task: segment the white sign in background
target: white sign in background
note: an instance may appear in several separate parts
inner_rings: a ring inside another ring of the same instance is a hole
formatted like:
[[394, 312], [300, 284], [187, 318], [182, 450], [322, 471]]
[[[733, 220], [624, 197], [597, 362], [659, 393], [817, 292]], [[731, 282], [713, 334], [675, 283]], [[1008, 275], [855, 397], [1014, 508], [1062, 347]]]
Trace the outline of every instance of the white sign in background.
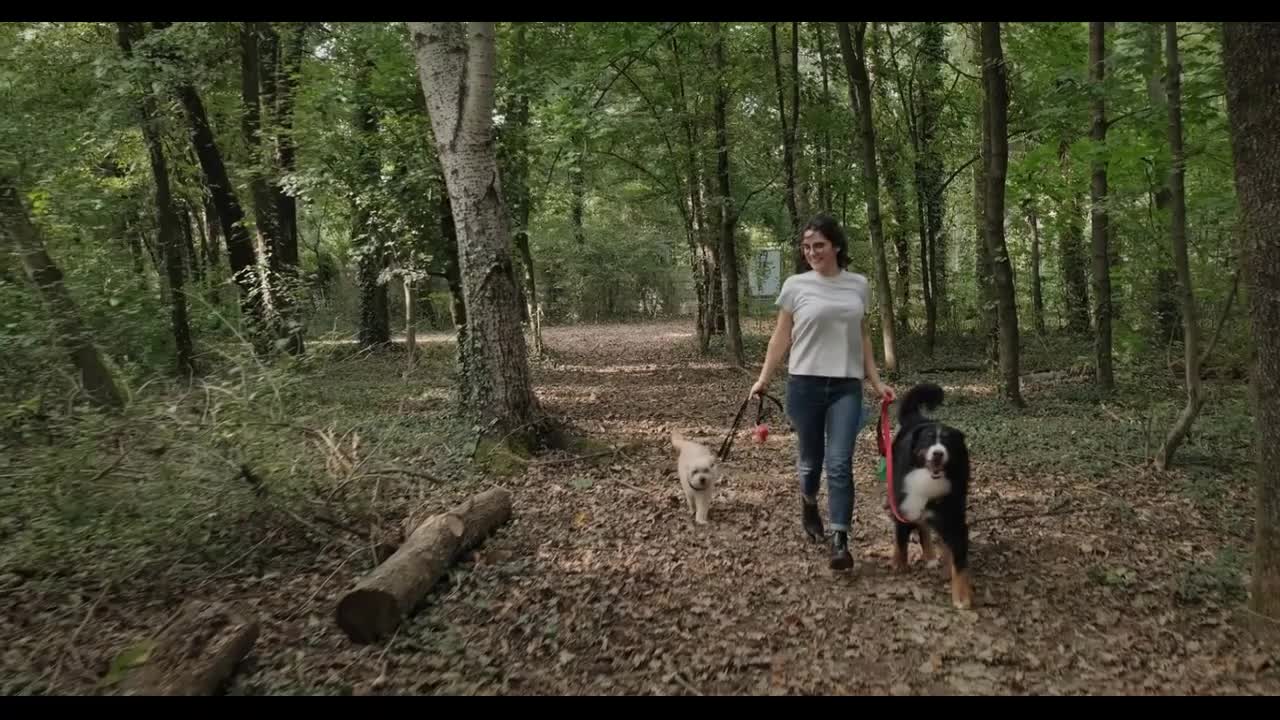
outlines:
[[781, 282], [781, 251], [777, 249], [763, 249], [755, 252], [748, 269], [749, 275], [750, 292], [753, 297], [775, 297], [780, 290]]

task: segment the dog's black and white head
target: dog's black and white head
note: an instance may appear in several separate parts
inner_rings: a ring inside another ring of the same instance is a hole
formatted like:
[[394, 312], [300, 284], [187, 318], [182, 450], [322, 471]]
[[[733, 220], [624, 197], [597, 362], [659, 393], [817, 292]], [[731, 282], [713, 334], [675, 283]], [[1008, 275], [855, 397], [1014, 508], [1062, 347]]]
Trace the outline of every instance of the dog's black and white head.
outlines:
[[949, 462], [954, 459], [956, 449], [964, 447], [964, 436], [960, 431], [940, 422], [933, 421], [921, 424], [912, 430], [909, 450], [913, 467], [925, 468], [933, 475], [939, 475], [944, 472]]

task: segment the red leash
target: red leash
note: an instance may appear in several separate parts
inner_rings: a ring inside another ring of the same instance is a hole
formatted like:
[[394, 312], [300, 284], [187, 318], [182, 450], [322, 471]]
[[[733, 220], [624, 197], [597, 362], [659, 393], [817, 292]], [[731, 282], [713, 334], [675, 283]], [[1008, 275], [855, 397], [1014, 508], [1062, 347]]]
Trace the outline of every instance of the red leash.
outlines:
[[889, 407], [892, 400], [881, 398], [880, 419], [878, 425], [879, 435], [878, 442], [880, 455], [885, 459], [885, 473], [889, 506], [894, 517], [902, 524], [911, 524], [899, 512], [893, 485], [893, 459], [891, 434], [889, 416]]

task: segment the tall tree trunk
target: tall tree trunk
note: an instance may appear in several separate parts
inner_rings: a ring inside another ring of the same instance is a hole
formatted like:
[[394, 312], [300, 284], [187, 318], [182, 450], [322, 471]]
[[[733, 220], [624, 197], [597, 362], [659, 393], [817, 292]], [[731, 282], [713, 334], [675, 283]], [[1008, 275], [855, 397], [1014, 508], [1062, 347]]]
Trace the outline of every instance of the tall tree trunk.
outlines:
[[470, 412], [502, 438], [521, 437], [526, 448], [532, 449], [551, 439], [553, 432], [533, 392], [524, 337], [520, 329], [508, 223], [500, 190], [492, 123], [494, 103], [496, 53], [494, 23], [410, 22], [410, 28], [420, 81], [426, 94], [437, 151], [445, 177], [459, 240], [459, 251], [468, 326], [465, 341], [471, 364], [462, 382], [470, 387]]
[[[212, 200], [227, 249], [230, 268], [239, 290], [242, 315], [250, 329], [258, 354], [269, 354], [273, 347], [270, 339], [276, 326], [271, 316], [269, 282], [258, 271], [257, 254], [244, 222], [244, 212], [229, 177], [200, 96], [193, 84], [184, 81], [178, 84], [175, 93], [183, 107], [190, 131], [191, 140], [200, 163], [204, 181]], [[172, 24], [166, 21], [153, 22], [154, 29], [163, 30]]]
[[244, 213], [231, 183], [206, 115], [202, 102], [194, 86], [184, 83], [177, 90], [191, 129], [192, 140], [201, 164], [206, 186], [210, 190], [219, 221], [221, 234], [227, 247], [229, 266], [240, 292], [242, 314], [251, 325], [260, 352], [269, 352], [270, 344], [267, 340], [270, 336], [272, 325], [262, 289], [265, 284], [257, 268], [257, 255], [244, 221]]
[[720, 232], [722, 225], [721, 205], [713, 199], [715, 195], [710, 185], [711, 181], [716, 175], [714, 169], [706, 169], [701, 175], [703, 186], [702, 192], [704, 200], [703, 205], [705, 216], [702, 224], [704, 232], [700, 239], [703, 244], [704, 252], [705, 272], [708, 279], [708, 306], [706, 316], [708, 337], [723, 334], [725, 329], [724, 312]]
[[1251, 400], [1255, 420], [1256, 488], [1252, 583], [1249, 603], [1254, 612], [1280, 622], [1280, 406], [1275, 399], [1280, 396], [1280, 208], [1275, 199], [1275, 188], [1280, 187], [1280, 93], [1276, 92], [1275, 79], [1280, 76], [1280, 23], [1226, 22], [1223, 28], [1223, 55], [1227, 109], [1246, 262], [1244, 266], [1255, 350]]
[[[181, 230], [175, 208], [170, 186], [168, 166], [163, 150], [163, 143], [159, 125], [161, 118], [149, 82], [141, 82], [140, 124], [149, 159], [155, 185], [155, 199], [159, 247], [165, 268], [172, 329], [175, 342], [175, 369], [179, 375], [189, 376], [197, 373], [188, 316], [187, 300], [184, 288], [184, 273], [179, 234]], [[142, 38], [143, 30], [139, 23], [119, 22], [117, 26], [118, 43], [127, 58], [133, 57], [133, 43]]]
[[360, 317], [358, 332], [358, 344], [365, 349], [372, 349], [386, 346], [391, 342], [388, 289], [386, 284], [379, 280], [385, 265], [386, 254], [379, 231], [369, 227], [370, 215], [366, 208], [357, 208], [353, 214], [352, 244], [361, 248], [358, 263], [358, 274]]
[[[908, 203], [900, 167], [900, 163], [904, 153], [903, 143], [895, 133], [890, 130], [878, 136], [880, 160], [891, 205], [888, 237], [896, 252], [896, 273], [894, 278], [895, 316], [899, 333], [906, 335], [910, 326], [910, 251], [908, 233], [910, 223]], [[887, 64], [884, 59], [879, 30], [873, 30], [873, 41], [870, 45], [872, 69], [877, 79], [873, 89], [874, 105], [880, 107], [889, 107]]]
[[[510, 176], [506, 182], [511, 200], [511, 212], [515, 225], [514, 242], [524, 268], [526, 289], [524, 294], [527, 314], [531, 326], [534, 355], [541, 357], [545, 352], [542, 330], [542, 311], [537, 289], [534, 261], [530, 247], [528, 230], [531, 207], [531, 199], [528, 181], [529, 161], [528, 137], [530, 116], [530, 103], [527, 91], [521, 86], [512, 102], [508, 122], [504, 131], [508, 134], [506, 142], [510, 150], [509, 156]], [[527, 23], [517, 23], [514, 28], [513, 47], [516, 68], [524, 68], [527, 62]]]
[[[204, 276], [202, 260], [205, 241], [201, 224], [196, 221], [189, 205], [184, 202], [184, 208], [179, 219], [179, 225], [182, 230], [184, 247], [184, 258], [192, 281], [197, 285], [203, 284]], [[201, 235], [201, 241], [199, 249], [195, 243], [195, 236], [198, 231]]]
[[202, 219], [208, 244], [206, 248], [205, 259], [207, 267], [216, 268], [220, 266], [220, 259], [221, 253], [219, 248], [224, 244], [222, 236], [218, 210], [210, 193], [203, 198]]
[[[276, 99], [276, 112], [278, 139], [276, 146], [276, 165], [281, 176], [293, 173], [296, 168], [296, 146], [293, 136], [294, 103], [302, 59], [305, 52], [305, 23], [287, 23], [282, 45]], [[284, 178], [279, 177], [274, 192], [276, 201], [280, 236], [280, 261], [284, 267], [296, 270], [299, 260], [297, 214], [296, 200], [282, 185]]]
[[1064, 302], [1067, 314], [1067, 330], [1077, 334], [1089, 333], [1091, 327], [1089, 307], [1089, 284], [1084, 246], [1081, 200], [1080, 195], [1073, 188], [1069, 142], [1065, 138], [1060, 141], [1059, 157], [1063, 180], [1069, 196], [1062, 211], [1066, 217], [1064, 234], [1059, 239], [1059, 253], [1063, 284]]
[[[937, 305], [934, 297], [933, 240], [930, 224], [933, 213], [930, 187], [935, 184], [929, 177], [934, 163], [926, 146], [927, 140], [924, 135], [929, 118], [920, 116], [922, 112], [928, 112], [930, 104], [926, 96], [917, 102], [916, 75], [914, 63], [911, 74], [906, 76], [897, 65], [892, 33], [886, 27], [886, 35], [889, 40], [889, 57], [895, 69], [895, 80], [913, 153], [913, 188], [916, 200], [916, 223], [920, 238], [920, 275], [921, 293], [925, 314], [925, 353], [932, 357], [936, 343]], [[937, 171], [937, 183], [941, 182], [939, 170]]]
[[221, 301], [220, 285], [218, 278], [223, 244], [217, 209], [213, 204], [211, 193], [202, 193], [201, 213], [199, 223], [202, 230], [201, 235], [204, 264], [209, 281], [205, 287], [205, 302], [211, 307], [217, 308]]
[[937, 307], [933, 292], [933, 253], [931, 249], [930, 211], [928, 198], [925, 166], [918, 151], [914, 164], [914, 186], [916, 198], [917, 218], [920, 240], [920, 259], [922, 299], [924, 304], [926, 325], [925, 334], [925, 351], [928, 356], [932, 356], [936, 345]]
[[[792, 81], [789, 86], [792, 100], [791, 119], [788, 121], [781, 59], [777, 33], [777, 23], [770, 23], [770, 36], [778, 103], [778, 111], [782, 131], [785, 179], [785, 203], [791, 223], [792, 236], [790, 240], [794, 243], [793, 258], [795, 272], [799, 273], [808, 270], [807, 262], [804, 258], [800, 243], [800, 229], [803, 223], [799, 213], [796, 183], [795, 151], [799, 105], [798, 68], [794, 63], [792, 67]], [[796, 47], [797, 24], [793, 22], [793, 58], [797, 56]]]
[[515, 243], [525, 269], [527, 290], [526, 295], [527, 310], [532, 328], [533, 339], [535, 356], [542, 357], [545, 353], [545, 348], [542, 332], [542, 309], [537, 293], [537, 287], [534, 260], [531, 252], [528, 233], [522, 230], [516, 234]]
[[[985, 97], [985, 89], [981, 86], [978, 91], [978, 117], [974, 127], [978, 135], [979, 159], [974, 166], [974, 211], [976, 234], [976, 272], [978, 291], [980, 336], [984, 338], [985, 354], [992, 368], [998, 366], [999, 352], [998, 294], [996, 290], [991, 252], [986, 239], [986, 213], [987, 169], [991, 161], [992, 152], [989, 109]], [[973, 22], [971, 38], [975, 57], [975, 66], [981, 69], [984, 65], [981, 24]]]
[[249, 174], [259, 257], [266, 256], [264, 265], [275, 271], [278, 266], [278, 254], [276, 248], [277, 230], [274, 204], [268, 190], [262, 168], [263, 164], [260, 152], [261, 112], [260, 86], [262, 70], [259, 53], [259, 38], [264, 24], [259, 22], [244, 22], [240, 31], [242, 68], [241, 81], [241, 92], [243, 108], [241, 119], [241, 129], [250, 157], [250, 170]]
[[1091, 138], [1095, 146], [1092, 164], [1091, 195], [1092, 276], [1096, 326], [1095, 343], [1096, 378], [1099, 390], [1106, 395], [1113, 391], [1111, 300], [1110, 265], [1107, 203], [1108, 188], [1106, 151], [1105, 147], [1107, 127], [1105, 112], [1105, 30], [1103, 22], [1090, 22], [1089, 75], [1093, 90], [1091, 108], [1092, 119]]
[[[816, 154], [818, 169], [818, 202], [822, 213], [833, 213], [833, 198], [831, 185], [832, 159], [832, 147], [829, 123], [824, 122], [821, 134], [821, 145]], [[825, 120], [826, 114], [831, 112], [832, 106], [824, 26], [820, 23], [813, 23], [813, 31], [816, 38], [822, 84], [822, 107]]]
[[63, 282], [63, 274], [50, 258], [19, 194], [16, 179], [6, 174], [0, 165], [0, 241], [4, 246], [0, 251], [19, 255], [26, 274], [36, 287], [51, 317], [55, 336], [66, 352], [90, 401], [99, 407], [118, 408], [123, 405], [123, 400], [111, 373], [94, 342], [90, 331], [82, 321], [78, 307]]
[[[356, 250], [360, 304], [360, 318], [357, 341], [362, 348], [371, 349], [388, 345], [391, 341], [388, 288], [380, 279], [388, 261], [382, 230], [372, 226], [371, 208], [368, 203], [359, 200], [357, 192], [352, 198], [352, 247]], [[354, 85], [354, 111], [353, 124], [362, 149], [361, 180], [371, 186], [378, 185], [380, 172], [377, 157], [373, 149], [374, 139], [378, 131], [378, 120], [370, 93], [370, 76], [373, 65], [366, 47], [358, 47]]]
[[[1161, 23], [1152, 22], [1144, 24], [1144, 56], [1148, 101], [1149, 106], [1159, 115], [1167, 115], [1167, 95], [1163, 80], [1163, 35]], [[1160, 337], [1171, 338], [1179, 331], [1181, 323], [1179, 304], [1176, 291], [1177, 285], [1176, 271], [1171, 267], [1162, 263], [1153, 272], [1154, 305], [1153, 312]], [[1162, 155], [1156, 153], [1151, 165], [1150, 195], [1153, 208], [1152, 216], [1153, 236], [1160, 243], [1168, 235], [1169, 221], [1167, 215], [1171, 198], [1168, 167]], [[1167, 126], [1163, 134], [1167, 136]]]
[[739, 314], [738, 263], [735, 237], [737, 221], [737, 212], [731, 193], [729, 157], [729, 142], [727, 132], [727, 112], [728, 96], [723, 32], [719, 22], [711, 22], [713, 39], [713, 64], [716, 75], [714, 110], [715, 134], [717, 146], [717, 172], [720, 215], [720, 261], [726, 345], [730, 361], [737, 367], [744, 367], [745, 360]]
[[1168, 134], [1172, 160], [1169, 181], [1172, 205], [1172, 250], [1183, 320], [1185, 375], [1187, 402], [1166, 438], [1155, 459], [1156, 468], [1164, 469], [1168, 466], [1202, 408], [1204, 400], [1200, 375], [1199, 330], [1188, 255], [1185, 185], [1185, 158], [1181, 117], [1181, 74], [1176, 23], [1166, 23]]
[[1025, 405], [1020, 389], [1019, 334], [1015, 291], [1012, 270], [1004, 235], [1005, 186], [1008, 158], [1008, 134], [1007, 125], [1008, 103], [1006, 72], [1001, 44], [1001, 31], [999, 22], [982, 23], [983, 72], [990, 123], [991, 154], [987, 172], [985, 219], [987, 234], [986, 238], [993, 265], [993, 272], [998, 300], [997, 307], [999, 327], [1001, 376], [1004, 396], [1017, 408]]
[[879, 205], [879, 182], [876, 157], [876, 141], [873, 120], [873, 110], [864, 44], [866, 23], [858, 23], [852, 37], [848, 23], [838, 22], [837, 26], [842, 54], [848, 78], [852, 107], [858, 119], [862, 154], [862, 180], [877, 277], [876, 282], [886, 369], [891, 372], [897, 369], [893, 294], [891, 286]]
[[276, 278], [282, 270], [280, 233], [277, 215], [277, 203], [267, 180], [267, 169], [270, 165], [262, 150], [262, 108], [264, 103], [260, 93], [266, 75], [272, 78], [265, 83], [274, 97], [274, 51], [278, 43], [266, 41], [268, 52], [273, 54], [268, 71], [264, 69], [261, 51], [265, 36], [275, 37], [266, 22], [244, 22], [241, 28], [242, 71], [241, 84], [243, 110], [242, 131], [250, 159], [249, 181], [252, 198], [260, 272], [268, 281], [263, 283], [269, 305], [277, 314], [275, 335], [286, 339], [285, 349], [292, 354], [300, 354], [303, 349], [300, 325], [293, 316], [293, 304], [289, 291]]
[[[439, 217], [445, 257], [445, 273], [451, 299], [450, 310], [451, 320], [456, 332], [457, 362], [463, 378], [469, 377], [472, 373], [470, 356], [467, 350], [467, 317], [458, 240], [452, 208], [443, 177], [439, 177], [441, 187]], [[470, 388], [465, 382], [461, 387], [461, 399], [464, 406], [469, 407], [472, 403], [468, 395]]]
[[414, 278], [406, 274], [402, 279], [405, 314], [406, 351], [407, 363], [411, 368], [414, 364], [417, 350], [416, 325], [416, 317], [417, 295]]
[[587, 150], [586, 145], [586, 137], [584, 133], [576, 132], [572, 140], [575, 150], [574, 155], [570, 163], [571, 207], [571, 225], [576, 242], [580, 248], [585, 246], [585, 230], [584, 225], [586, 184], [584, 163]]
[[687, 231], [691, 269], [694, 281], [697, 304], [695, 323], [698, 340], [699, 353], [705, 355], [709, 353], [710, 343], [710, 280], [706, 273], [707, 264], [703, 242], [705, 230], [705, 219], [702, 200], [702, 185], [697, 148], [697, 134], [693, 119], [693, 110], [688, 105], [678, 41], [674, 36], [671, 43], [677, 86], [677, 98], [681, 120], [685, 131], [686, 151], [686, 167], [688, 195]]
[[144, 253], [142, 239], [138, 233], [135, 226], [130, 222], [126, 220], [125, 225], [125, 238], [130, 254], [132, 262], [132, 268], [135, 274], [141, 276], [145, 271]]
[[946, 58], [943, 23], [927, 21], [924, 25], [921, 46], [922, 63], [917, 123], [919, 135], [919, 180], [925, 205], [927, 241], [921, 251], [928, 254], [928, 274], [924, 280], [929, 286], [926, 295], [928, 299], [926, 336], [930, 354], [935, 344], [939, 308], [946, 309], [946, 242], [943, 230], [943, 219], [945, 214], [941, 154], [937, 146], [936, 137], [944, 99], [941, 76], [941, 67]]
[[1029, 224], [1032, 231], [1031, 266], [1033, 313], [1033, 324], [1035, 331], [1039, 334], [1045, 334], [1044, 311], [1044, 304], [1042, 290], [1041, 265], [1041, 247], [1038, 217], [1034, 200], [1028, 199], [1025, 205]]
[[[275, 120], [277, 140], [275, 144], [275, 176], [271, 191], [275, 205], [278, 230], [278, 262], [286, 281], [286, 293], [297, 287], [299, 270], [299, 231], [296, 199], [286, 187], [288, 176], [296, 170], [296, 145], [293, 137], [294, 101], [303, 57], [305, 53], [305, 22], [292, 22], [285, 25], [275, 88]], [[303, 330], [299, 321], [292, 339], [295, 352], [304, 352]]]

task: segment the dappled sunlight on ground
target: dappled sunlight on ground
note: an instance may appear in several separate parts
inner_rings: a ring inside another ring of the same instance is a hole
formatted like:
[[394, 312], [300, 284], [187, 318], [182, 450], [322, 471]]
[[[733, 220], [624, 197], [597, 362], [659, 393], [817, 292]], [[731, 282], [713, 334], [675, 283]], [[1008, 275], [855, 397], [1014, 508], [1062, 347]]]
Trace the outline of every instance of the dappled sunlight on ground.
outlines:
[[[1103, 446], [1084, 443], [1118, 427], [1091, 402], [1059, 398], [1030, 415], [1009, 413], [985, 373], [947, 375], [947, 402], [938, 413], [959, 423], [975, 449], [969, 515], [976, 608], [956, 611], [942, 569], [924, 564], [913, 537], [906, 574], [890, 572], [894, 531], [877, 471], [873, 416], [862, 427], [854, 454], [853, 572], [832, 574], [826, 545], [810, 543], [801, 530], [794, 434], [784, 416], [771, 407], [769, 439], [753, 443], [754, 404], [737, 432], [706, 526], [695, 526], [678, 484], [672, 429], [717, 450], [755, 377], [698, 353], [690, 320], [658, 323], [547, 328], [548, 356], [530, 365], [543, 407], [591, 441], [589, 451], [547, 453], [504, 469], [446, 476], [442, 469], [477, 452], [475, 432], [463, 427], [447, 437], [426, 422], [447, 412], [452, 350], [439, 346], [422, 352], [442, 364], [404, 381], [397, 352], [347, 356], [307, 380], [309, 410], [323, 409], [324, 419], [294, 418], [343, 433], [359, 424], [363, 444], [355, 461], [370, 472], [353, 481], [298, 475], [302, 481], [350, 493], [353, 515], [306, 520], [289, 546], [261, 529], [264, 550], [247, 561], [219, 557], [200, 586], [167, 588], [165, 598], [247, 598], [259, 612], [264, 629], [250, 661], [231, 684], [236, 694], [310, 692], [437, 694], [1274, 694], [1280, 691], [1280, 655], [1241, 630], [1237, 621], [1239, 558], [1248, 531], [1228, 509], [1248, 506], [1248, 488], [1216, 482], [1222, 505], [1208, 507], [1181, 494], [1182, 478], [1110, 462]], [[512, 490], [512, 519], [462, 559], [388, 640], [364, 646], [349, 642], [333, 622], [336, 600], [374, 566], [369, 530], [403, 521], [384, 501], [398, 487], [416, 511], [440, 512], [497, 483]], [[91, 592], [60, 599], [52, 645], [29, 629], [0, 635], [14, 657], [47, 664], [83, 622], [111, 648], [86, 653], [74, 680], [90, 690], [120, 649], [166, 619], [169, 609], [139, 588], [132, 603], [114, 597], [86, 611]], [[255, 500], [264, 518], [279, 501], [271, 483], [269, 500]], [[30, 605], [52, 606], [44, 595], [17, 592]], [[918, 378], [906, 373], [893, 381], [900, 395]], [[824, 485], [818, 504], [825, 522], [828, 496]], [[279, 478], [293, 477], [289, 463], [280, 463]]]
[[565, 364], [552, 364], [548, 367], [557, 371], [579, 374], [608, 374], [673, 373], [678, 374], [687, 371], [710, 370], [725, 370], [729, 368], [728, 364], [721, 362], [692, 362], [686, 363], [661, 365], [655, 364], [607, 365]]
[[957, 384], [939, 383], [947, 393], [961, 393], [966, 395], [986, 397], [994, 396], [998, 393], [998, 389], [994, 384], [986, 383], [975, 383]]

